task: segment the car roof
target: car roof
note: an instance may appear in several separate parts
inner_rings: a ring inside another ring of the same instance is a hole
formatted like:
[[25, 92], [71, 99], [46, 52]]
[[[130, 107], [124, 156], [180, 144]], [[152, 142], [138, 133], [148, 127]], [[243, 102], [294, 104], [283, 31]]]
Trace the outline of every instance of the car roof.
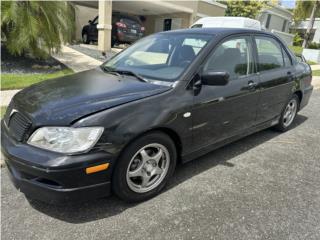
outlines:
[[286, 45], [284, 41], [281, 38], [274, 34], [263, 30], [259, 30], [242, 28], [189, 28], [185, 29], [181, 29], [162, 32], [156, 33], [159, 34], [173, 34], [177, 33], [186, 34], [204, 34], [218, 36], [218, 40], [228, 36], [232, 34], [261, 34], [269, 36], [278, 39], [287, 50], [293, 59], [295, 55], [293, 53]]
[[174, 30], [163, 32], [161, 32], [167, 34], [176, 33], [195, 34], [201, 34], [220, 35], [240, 34], [242, 33], [263, 34], [274, 36], [274, 35], [264, 31], [251, 29], [243, 28], [187, 28], [189, 29], [184, 29]]

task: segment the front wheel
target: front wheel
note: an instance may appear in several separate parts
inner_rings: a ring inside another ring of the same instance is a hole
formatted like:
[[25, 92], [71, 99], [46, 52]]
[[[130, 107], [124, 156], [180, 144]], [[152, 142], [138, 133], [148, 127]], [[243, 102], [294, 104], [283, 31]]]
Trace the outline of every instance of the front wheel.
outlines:
[[160, 132], [156, 132], [147, 134], [131, 143], [124, 151], [118, 160], [112, 179], [112, 187], [115, 194], [122, 199], [129, 202], [137, 202], [146, 200], [158, 194], [163, 188], [173, 173], [176, 165], [177, 154], [176, 153], [175, 145], [169, 136]]
[[283, 111], [282, 112], [279, 121], [279, 123], [274, 127], [278, 130], [283, 132], [289, 129], [293, 122], [297, 114], [299, 107], [299, 101], [300, 103], [298, 96], [295, 94], [294, 94], [287, 104]]

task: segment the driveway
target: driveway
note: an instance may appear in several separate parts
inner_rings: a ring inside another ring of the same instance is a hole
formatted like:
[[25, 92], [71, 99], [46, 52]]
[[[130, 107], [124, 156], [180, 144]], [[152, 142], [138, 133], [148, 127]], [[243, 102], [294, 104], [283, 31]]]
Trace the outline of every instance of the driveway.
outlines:
[[158, 196], [146, 202], [135, 204], [126, 204], [114, 197], [80, 204], [67, 203], [63, 206], [51, 206], [37, 202], [29, 202], [9, 182], [6, 169], [2, 169], [2, 197], [2, 223], [1, 227], [3, 239], [42, 239], [175, 239], [302, 239], [320, 239], [320, 90], [314, 92], [310, 104], [298, 115], [294, 128], [282, 135], [269, 129], [252, 135], [184, 165], [178, 167], [175, 175], [167, 189]]

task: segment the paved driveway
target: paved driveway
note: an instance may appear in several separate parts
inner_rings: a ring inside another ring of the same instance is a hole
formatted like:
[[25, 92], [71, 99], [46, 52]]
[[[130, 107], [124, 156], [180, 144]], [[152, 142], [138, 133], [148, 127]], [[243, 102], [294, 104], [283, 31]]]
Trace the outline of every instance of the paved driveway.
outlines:
[[295, 128], [283, 134], [268, 130], [258, 133], [218, 150], [187, 164], [178, 167], [175, 176], [170, 185], [162, 194], [146, 202], [138, 204], [126, 204], [115, 198], [103, 199], [83, 204], [75, 204], [67, 203], [61, 207], [50, 206], [36, 202], [30, 203], [12, 186], [4, 169], [1, 170], [2, 176], [2, 239], [42, 239], [183, 239], [308, 239], [320, 239], [320, 91], [315, 91], [308, 107], [301, 112], [297, 119]]

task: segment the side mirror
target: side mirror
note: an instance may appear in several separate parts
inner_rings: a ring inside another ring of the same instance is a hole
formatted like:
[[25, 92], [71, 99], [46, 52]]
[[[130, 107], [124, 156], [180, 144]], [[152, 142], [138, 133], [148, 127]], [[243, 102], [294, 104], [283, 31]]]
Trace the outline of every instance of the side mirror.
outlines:
[[92, 20], [89, 20], [88, 23], [91, 24], [92, 22]]
[[211, 71], [207, 71], [202, 74], [201, 79], [203, 85], [218, 86], [223, 86], [227, 84], [228, 84], [229, 80], [229, 74], [226, 72], [219, 72]]

